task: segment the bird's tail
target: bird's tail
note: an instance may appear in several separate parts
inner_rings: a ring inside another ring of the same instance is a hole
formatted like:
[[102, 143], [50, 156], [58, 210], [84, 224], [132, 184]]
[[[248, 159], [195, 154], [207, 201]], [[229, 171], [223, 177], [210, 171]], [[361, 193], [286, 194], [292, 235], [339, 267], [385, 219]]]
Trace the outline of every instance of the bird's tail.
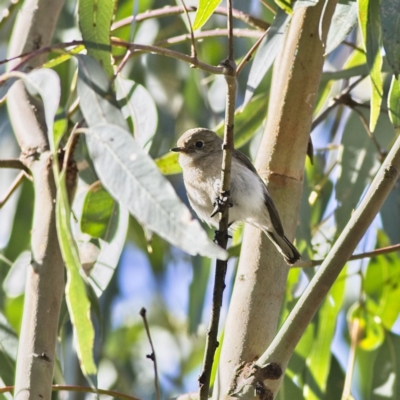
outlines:
[[266, 235], [270, 238], [278, 250], [284, 257], [287, 264], [292, 265], [296, 263], [301, 257], [300, 253], [298, 251], [294, 245], [284, 235], [280, 236], [276, 233], [269, 231], [265, 231]]

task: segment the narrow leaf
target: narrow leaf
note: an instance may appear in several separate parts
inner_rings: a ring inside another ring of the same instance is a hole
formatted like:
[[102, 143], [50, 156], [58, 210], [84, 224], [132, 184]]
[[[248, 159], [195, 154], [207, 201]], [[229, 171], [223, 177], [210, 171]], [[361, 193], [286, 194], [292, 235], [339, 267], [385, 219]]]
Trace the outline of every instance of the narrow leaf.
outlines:
[[141, 151], [140, 147], [128, 132], [115, 125], [107, 124], [99, 124], [90, 128], [90, 133], [87, 137], [88, 148], [97, 173], [103, 184], [112, 196], [120, 202], [142, 224], [148, 229], [156, 233], [172, 244], [193, 255], [200, 254], [206, 256], [227, 259], [227, 252], [216, 245], [209, 239], [197, 220], [193, 220], [189, 211], [179, 199], [171, 185], [159, 172], [152, 159]]
[[118, 77], [117, 81], [117, 98], [122, 106], [122, 112], [125, 119], [130, 117], [133, 121], [134, 127], [134, 137], [141, 146], [147, 150], [150, 149], [151, 141], [156, 132], [158, 120], [157, 108], [151, 95], [145, 87], [130, 80]]
[[179, 154], [175, 152], [170, 152], [155, 160], [155, 162], [161, 173], [165, 175], [170, 175], [175, 174], [182, 173], [182, 169], [179, 164], [178, 160], [179, 156]]
[[115, 4], [115, 0], [100, 1], [98, 0], [79, 0], [79, 7], [78, 11], [79, 19], [79, 24], [82, 35], [88, 54], [98, 60], [110, 78], [113, 74], [113, 70], [111, 62], [111, 51], [110, 30]]
[[57, 228], [60, 246], [67, 269], [66, 299], [71, 319], [77, 339], [77, 351], [83, 373], [90, 379], [90, 375], [95, 375], [97, 371], [93, 356], [94, 334], [94, 330], [90, 316], [90, 303], [86, 291], [86, 287], [81, 275], [82, 270], [77, 248], [71, 232], [70, 221], [70, 212], [66, 190], [65, 176], [64, 172], [60, 177], [59, 182], [56, 207], [57, 221]]
[[[380, 15], [382, 27], [382, 34], [383, 44], [389, 64], [394, 74], [399, 78], [400, 70], [400, 39], [399, 41], [400, 33], [400, 0], [381, 0], [380, 3]], [[378, 4], [379, 2], [375, 0]]]
[[262, 41], [257, 51], [252, 64], [247, 83], [247, 87], [244, 100], [243, 107], [247, 105], [254, 93], [256, 89], [270, 68], [283, 44], [286, 31], [291, 17], [280, 9], [278, 12], [266, 36]]
[[128, 130], [128, 126], [119, 108], [114, 94], [111, 87], [109, 79], [100, 65], [96, 60], [89, 56], [83, 55], [77, 55], [79, 65], [78, 72], [78, 80], [77, 87], [80, 100], [80, 108], [88, 125], [91, 126], [100, 123], [110, 123], [118, 125]]
[[388, 105], [389, 117], [395, 129], [400, 129], [400, 76], [397, 80], [393, 75], [388, 98]]
[[379, 8], [379, 1], [375, 0], [359, 0], [358, 7], [359, 21], [365, 47], [371, 83], [371, 102], [370, 125], [371, 132], [374, 131], [379, 116], [383, 93], [383, 82], [381, 73], [383, 61], [381, 53], [381, 32]]
[[326, 49], [325, 53], [328, 54], [334, 50], [338, 45], [342, 43], [357, 23], [357, 10], [358, 10], [356, 1], [350, 1], [345, 3], [338, 3], [336, 6], [329, 30], [327, 40]]
[[197, 10], [195, 19], [193, 25], [193, 30], [196, 30], [200, 28], [206, 23], [222, 0], [199, 0], [199, 6]]

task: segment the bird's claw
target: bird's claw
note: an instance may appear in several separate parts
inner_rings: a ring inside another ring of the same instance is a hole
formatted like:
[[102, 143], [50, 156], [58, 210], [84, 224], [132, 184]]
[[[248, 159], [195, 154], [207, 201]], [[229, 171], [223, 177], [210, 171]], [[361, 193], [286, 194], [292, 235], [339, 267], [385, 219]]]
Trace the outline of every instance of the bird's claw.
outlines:
[[228, 203], [229, 197], [230, 192], [225, 192], [220, 194], [222, 195], [215, 198], [215, 202], [213, 204], [214, 208], [209, 218], [213, 218], [217, 213], [222, 213], [226, 207], [233, 207], [233, 203], [229, 202]]
[[232, 236], [226, 233], [224, 233], [218, 230], [215, 230], [214, 237], [214, 241], [216, 244], [220, 243], [221, 239], [228, 239], [232, 238]]

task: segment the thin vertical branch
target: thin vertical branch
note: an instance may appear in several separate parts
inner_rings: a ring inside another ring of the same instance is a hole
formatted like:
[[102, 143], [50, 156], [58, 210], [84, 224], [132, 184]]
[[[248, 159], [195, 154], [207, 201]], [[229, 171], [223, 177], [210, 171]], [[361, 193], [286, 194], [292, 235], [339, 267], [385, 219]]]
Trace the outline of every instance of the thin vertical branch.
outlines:
[[140, 314], [143, 320], [143, 321], [147, 335], [151, 347], [152, 353], [149, 355], [146, 356], [153, 361], [154, 369], [156, 397], [157, 400], [161, 400], [161, 394], [159, 382], [158, 373], [157, 363], [155, 351], [151, 337], [149, 327], [146, 316], [146, 310], [144, 307], [140, 310]]
[[190, 34], [191, 36], [191, 55], [193, 58], [197, 58], [197, 54], [195, 41], [192, 24], [190, 19], [188, 11], [185, 3], [184, 0], [181, 0], [182, 6], [188, 22]]
[[[216, 238], [217, 242], [221, 247], [226, 248], [228, 240], [229, 210], [229, 203], [231, 176], [231, 163], [234, 146], [233, 134], [234, 132], [234, 121], [236, 90], [236, 65], [234, 59], [234, 54], [232, 24], [232, 0], [227, 0], [228, 18], [228, 58], [221, 63], [226, 81], [226, 98], [225, 125], [223, 147], [223, 154], [221, 172], [221, 178], [220, 197], [216, 209], [220, 214], [219, 228], [216, 234]], [[218, 336], [218, 328], [223, 297], [223, 292], [225, 288], [225, 278], [227, 267], [227, 261], [217, 260], [216, 266], [211, 318], [207, 335], [205, 352], [202, 372], [199, 378], [199, 396], [200, 400], [207, 400], [209, 395], [210, 379], [213, 362], [216, 349], [219, 345], [217, 340]]]

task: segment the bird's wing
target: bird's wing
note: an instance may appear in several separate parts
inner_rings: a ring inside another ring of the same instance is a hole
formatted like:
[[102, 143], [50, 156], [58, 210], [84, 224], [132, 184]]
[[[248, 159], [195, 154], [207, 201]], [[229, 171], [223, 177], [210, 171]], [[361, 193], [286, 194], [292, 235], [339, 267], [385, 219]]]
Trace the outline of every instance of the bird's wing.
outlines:
[[[263, 180], [259, 177], [259, 178], [263, 185], [264, 189], [264, 202], [268, 210], [270, 216], [271, 222], [276, 232], [279, 236], [283, 236], [284, 232], [282, 224], [280, 219], [279, 214], [266, 186]], [[234, 152], [235, 157], [246, 167], [259, 176], [256, 170], [249, 158], [245, 155], [239, 151], [235, 149]]]

